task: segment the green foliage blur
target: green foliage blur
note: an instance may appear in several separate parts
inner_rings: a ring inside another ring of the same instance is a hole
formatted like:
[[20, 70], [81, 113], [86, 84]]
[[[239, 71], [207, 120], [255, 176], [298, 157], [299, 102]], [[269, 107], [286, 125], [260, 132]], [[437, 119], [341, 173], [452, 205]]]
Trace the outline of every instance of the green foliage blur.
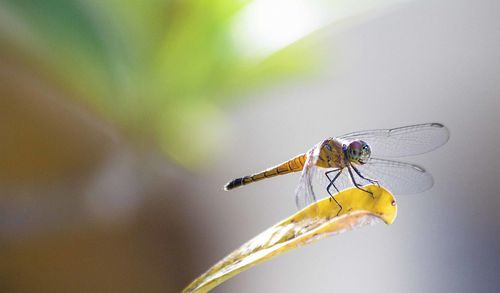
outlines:
[[301, 46], [300, 42], [262, 58], [249, 56], [237, 48], [232, 37], [235, 17], [249, 2], [236, 0], [190, 1], [167, 1], [163, 0], [133, 1], [24, 0], [2, 0], [0, 4], [1, 20], [0, 49], [17, 58], [24, 60], [44, 75], [56, 80], [58, 85], [66, 91], [68, 98], [83, 104], [117, 127], [134, 141], [152, 141], [163, 149], [168, 156], [184, 166], [193, 167], [202, 164], [221, 143], [226, 123], [221, 109], [245, 93], [272, 80], [306, 72], [315, 66], [317, 62], [307, 46]]

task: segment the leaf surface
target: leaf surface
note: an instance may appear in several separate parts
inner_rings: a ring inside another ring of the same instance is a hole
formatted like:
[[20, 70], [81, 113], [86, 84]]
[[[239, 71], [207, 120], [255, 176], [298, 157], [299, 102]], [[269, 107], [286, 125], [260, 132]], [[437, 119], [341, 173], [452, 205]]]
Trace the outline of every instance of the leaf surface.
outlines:
[[384, 222], [389, 225], [395, 220], [397, 213], [396, 201], [391, 193], [384, 188], [373, 185], [369, 185], [364, 187], [373, 193], [373, 197], [357, 188], [346, 189], [334, 196], [342, 207], [340, 211], [338, 205], [327, 197], [311, 205], [264, 231], [228, 255], [216, 264], [186, 287], [182, 292], [207, 292], [233, 276], [257, 264], [288, 251], [331, 235], [338, 234], [359, 227], [378, 222]]

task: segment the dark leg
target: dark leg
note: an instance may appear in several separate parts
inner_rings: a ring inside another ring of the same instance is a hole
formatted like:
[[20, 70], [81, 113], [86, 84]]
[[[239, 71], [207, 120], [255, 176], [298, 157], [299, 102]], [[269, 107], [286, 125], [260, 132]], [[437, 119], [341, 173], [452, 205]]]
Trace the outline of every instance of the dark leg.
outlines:
[[380, 187], [380, 183], [379, 185], [378, 181], [368, 178], [362, 175], [360, 171], [353, 165], [351, 165], [351, 166], [355, 172], [356, 172], [359, 177], [371, 183], [371, 184], [375, 184]]
[[[337, 187], [336, 187], [334, 183], [338, 177], [339, 177], [342, 172], [340, 169], [336, 169], [329, 171], [325, 172], [325, 174], [329, 181], [330, 182], [328, 186], [327, 185], [327, 190], [330, 195], [331, 195], [330, 191], [329, 190], [332, 186], [337, 190], [335, 191], [340, 192]], [[333, 172], [338, 172], [332, 180], [328, 175]]]
[[363, 188], [362, 187], [359, 183], [357, 183], [351, 169], [351, 166], [347, 166], [351, 179], [356, 188], [357, 188], [361, 190], [366, 192], [371, 195], [372, 198], [374, 198], [373, 193]]
[[[331, 193], [330, 190], [330, 189], [332, 186], [337, 190], [335, 191], [339, 192], [338, 188], [336, 187], [334, 183], [338, 177], [339, 177], [342, 172], [342, 170], [340, 169], [335, 169], [330, 171], [325, 172], [325, 175], [328, 179], [330, 183], [329, 184], [326, 189], [330, 196], [330, 200], [331, 202], [332, 198], [339, 207], [340, 208], [337, 214], [338, 217], [338, 215], [342, 209], [342, 207]], [[333, 179], [330, 178], [328, 174], [332, 173], [333, 172], [337, 172]]]

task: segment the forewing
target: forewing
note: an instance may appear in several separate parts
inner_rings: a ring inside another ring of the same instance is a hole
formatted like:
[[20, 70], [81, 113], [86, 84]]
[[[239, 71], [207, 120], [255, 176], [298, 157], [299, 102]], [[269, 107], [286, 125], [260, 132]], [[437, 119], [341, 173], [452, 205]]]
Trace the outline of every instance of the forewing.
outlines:
[[443, 124], [437, 123], [428, 123], [388, 129], [380, 129], [355, 132], [340, 136], [338, 138], [350, 141], [359, 139], [365, 141], [370, 147], [373, 155], [379, 157], [401, 157], [422, 154], [433, 150], [439, 147], [448, 141], [449, 137], [449, 131]]
[[[355, 166], [361, 173], [365, 177], [378, 181], [380, 185], [385, 187], [395, 194], [412, 194], [422, 192], [431, 188], [433, 184], [433, 178], [426, 170], [419, 166], [410, 163], [372, 158], [369, 162], [363, 165], [357, 165]], [[368, 183], [361, 178], [357, 178], [358, 183], [364, 184]]]

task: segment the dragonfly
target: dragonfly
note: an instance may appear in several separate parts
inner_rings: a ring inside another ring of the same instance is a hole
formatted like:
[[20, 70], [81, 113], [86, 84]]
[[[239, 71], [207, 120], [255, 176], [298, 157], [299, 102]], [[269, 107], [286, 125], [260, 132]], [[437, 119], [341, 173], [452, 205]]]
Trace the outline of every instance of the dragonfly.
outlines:
[[364, 188], [364, 184], [375, 184], [384, 186], [396, 194], [411, 194], [423, 192], [431, 188], [434, 184], [433, 177], [423, 168], [418, 165], [391, 159], [422, 154], [435, 150], [447, 142], [450, 135], [448, 130], [442, 123], [427, 123], [387, 129], [379, 129], [354, 132], [335, 137], [331, 137], [321, 141], [308, 151], [278, 165], [257, 173], [232, 180], [224, 186], [224, 190], [231, 190], [264, 179], [296, 172], [302, 172], [295, 193], [296, 206], [301, 209], [317, 201], [313, 188], [313, 181], [319, 179], [332, 200], [342, 209], [342, 207], [335, 199], [333, 192], [352, 186], [362, 190], [372, 196], [371, 192]]

